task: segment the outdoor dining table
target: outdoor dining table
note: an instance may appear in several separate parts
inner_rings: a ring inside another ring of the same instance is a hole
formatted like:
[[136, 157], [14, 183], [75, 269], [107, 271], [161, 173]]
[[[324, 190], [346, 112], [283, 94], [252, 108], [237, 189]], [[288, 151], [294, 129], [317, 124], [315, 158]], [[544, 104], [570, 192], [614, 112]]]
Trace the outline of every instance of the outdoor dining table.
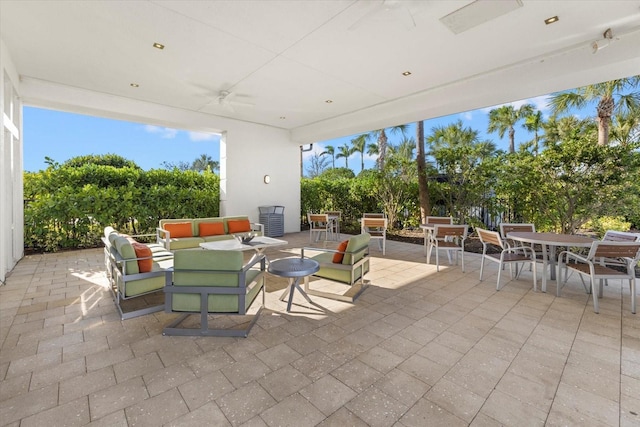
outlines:
[[[594, 240], [591, 238], [583, 236], [563, 234], [548, 232], [512, 232], [507, 234], [507, 238], [524, 243], [536, 244], [541, 245], [542, 249], [543, 261], [542, 292], [546, 292], [546, 268], [549, 263], [550, 267], [550, 280], [556, 280], [556, 275], [557, 256], [556, 249], [558, 246], [563, 247], [591, 247]], [[557, 275], [560, 276], [560, 271]]]

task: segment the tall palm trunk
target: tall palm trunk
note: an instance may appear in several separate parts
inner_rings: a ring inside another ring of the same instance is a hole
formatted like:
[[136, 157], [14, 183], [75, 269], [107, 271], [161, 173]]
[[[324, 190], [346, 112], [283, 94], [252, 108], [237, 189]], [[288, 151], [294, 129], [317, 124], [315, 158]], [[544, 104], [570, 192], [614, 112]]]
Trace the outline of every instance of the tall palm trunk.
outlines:
[[421, 223], [426, 223], [426, 218], [430, 212], [428, 185], [426, 173], [425, 145], [424, 130], [424, 121], [418, 121], [416, 128], [416, 143], [417, 163], [417, 167], [419, 191], [419, 199]]
[[598, 104], [597, 109], [598, 137], [598, 144], [602, 146], [608, 145], [609, 139], [609, 130], [611, 121], [611, 117], [615, 106], [613, 98], [614, 97], [608, 96], [602, 97]]
[[378, 139], [378, 144], [379, 154], [378, 161], [380, 170], [384, 170], [386, 150], [387, 150], [387, 144], [388, 140], [384, 129], [381, 129]]
[[509, 129], [509, 153], [514, 153], [515, 151], [515, 130], [512, 125]]

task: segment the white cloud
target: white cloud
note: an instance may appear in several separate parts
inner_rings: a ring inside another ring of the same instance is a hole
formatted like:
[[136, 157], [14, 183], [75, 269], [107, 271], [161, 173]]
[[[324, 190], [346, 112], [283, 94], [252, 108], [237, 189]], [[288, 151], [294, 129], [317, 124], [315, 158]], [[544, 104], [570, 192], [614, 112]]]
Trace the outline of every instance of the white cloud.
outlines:
[[188, 132], [189, 139], [192, 141], [205, 141], [214, 140], [216, 139], [218, 135], [209, 133], [193, 132]]
[[150, 125], [145, 125], [144, 130], [149, 133], [159, 134], [161, 138], [166, 139], [174, 139], [179, 131], [175, 129], [161, 127]]
[[467, 111], [469, 112], [461, 113], [462, 118], [466, 121], [470, 121], [474, 118], [473, 117], [472, 111]]

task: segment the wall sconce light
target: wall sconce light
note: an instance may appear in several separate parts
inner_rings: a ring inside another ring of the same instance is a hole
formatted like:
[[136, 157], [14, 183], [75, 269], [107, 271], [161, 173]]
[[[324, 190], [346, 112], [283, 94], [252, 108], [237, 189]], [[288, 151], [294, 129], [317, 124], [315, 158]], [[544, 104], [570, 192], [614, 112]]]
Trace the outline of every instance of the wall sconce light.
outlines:
[[269, 184], [270, 183], [270, 179], [271, 179], [269, 175], [264, 175], [263, 180], [265, 184]]
[[595, 54], [600, 50], [608, 46], [613, 38], [612, 30], [609, 27], [603, 34], [603, 38], [595, 41], [591, 43], [592, 53]]

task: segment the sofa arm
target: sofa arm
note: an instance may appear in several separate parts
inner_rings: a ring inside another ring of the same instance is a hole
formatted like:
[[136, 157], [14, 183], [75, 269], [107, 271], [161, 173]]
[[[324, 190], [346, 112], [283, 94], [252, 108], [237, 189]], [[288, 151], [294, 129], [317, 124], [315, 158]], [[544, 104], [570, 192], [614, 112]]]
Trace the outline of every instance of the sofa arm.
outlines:
[[261, 235], [264, 235], [264, 225], [260, 223], [251, 223], [251, 230], [254, 231], [259, 231]]
[[156, 231], [156, 242], [164, 246], [166, 250], [170, 250], [170, 232], [157, 226]]

